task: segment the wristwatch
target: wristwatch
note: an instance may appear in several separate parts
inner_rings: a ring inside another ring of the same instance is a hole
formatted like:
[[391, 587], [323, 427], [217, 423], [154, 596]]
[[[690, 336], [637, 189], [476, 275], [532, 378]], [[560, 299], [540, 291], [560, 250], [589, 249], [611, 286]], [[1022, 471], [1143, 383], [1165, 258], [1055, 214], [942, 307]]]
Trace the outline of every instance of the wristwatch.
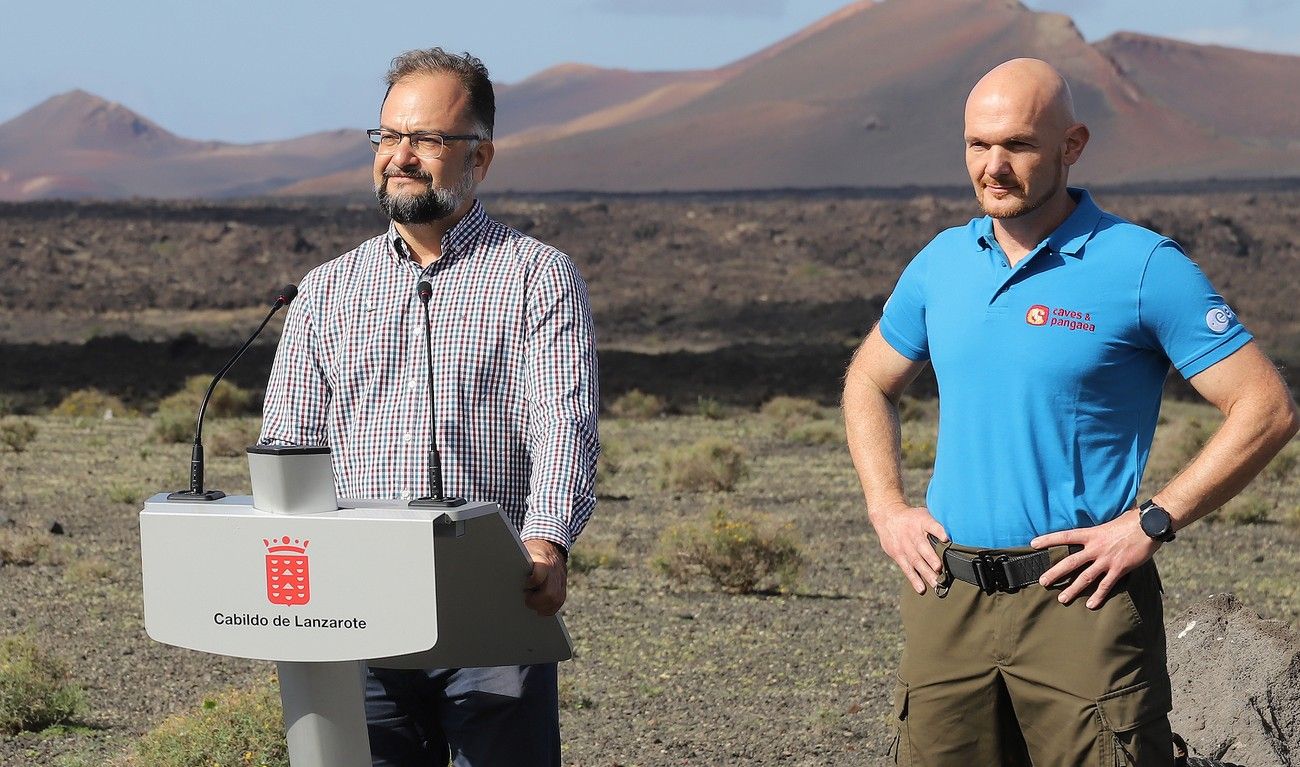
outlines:
[[1139, 507], [1139, 516], [1141, 529], [1146, 535], [1155, 540], [1163, 542], [1169, 542], [1174, 540], [1176, 536], [1172, 528], [1172, 519], [1166, 510], [1155, 503], [1154, 498], [1144, 503]]

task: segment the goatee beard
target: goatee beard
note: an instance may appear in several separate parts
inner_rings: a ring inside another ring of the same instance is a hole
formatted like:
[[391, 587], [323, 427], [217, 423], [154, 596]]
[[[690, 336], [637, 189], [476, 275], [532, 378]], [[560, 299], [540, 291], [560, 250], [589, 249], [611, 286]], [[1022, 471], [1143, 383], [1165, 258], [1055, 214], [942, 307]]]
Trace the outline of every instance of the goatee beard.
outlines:
[[411, 178], [424, 181], [431, 186], [420, 193], [391, 195], [386, 188], [391, 174], [385, 172], [383, 179], [375, 188], [376, 199], [380, 207], [390, 219], [400, 224], [411, 225], [432, 223], [452, 215], [472, 192], [473, 182], [471, 163], [467, 163], [455, 186], [450, 188], [433, 186], [432, 178], [429, 174], [420, 172], [401, 174]]

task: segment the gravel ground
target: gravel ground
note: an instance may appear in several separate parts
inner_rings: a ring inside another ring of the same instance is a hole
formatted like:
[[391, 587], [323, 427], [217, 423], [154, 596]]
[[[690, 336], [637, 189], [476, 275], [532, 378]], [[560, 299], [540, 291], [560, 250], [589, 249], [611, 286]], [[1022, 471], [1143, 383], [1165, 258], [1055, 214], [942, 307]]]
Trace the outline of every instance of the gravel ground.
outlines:
[[[898, 581], [867, 527], [849, 457], [838, 443], [810, 446], [789, 443], [769, 418], [740, 412], [724, 420], [677, 416], [642, 422], [606, 419], [602, 437], [621, 465], [600, 487], [604, 498], [578, 549], [611, 555], [615, 561], [573, 579], [565, 617], [576, 643], [576, 657], [560, 669], [565, 762], [576, 767], [652, 765], [883, 765], [888, 692], [901, 645], [894, 595]], [[72, 662], [74, 677], [87, 691], [86, 716], [73, 728], [0, 739], [0, 765], [72, 767], [104, 764], [168, 715], [193, 711], [207, 694], [269, 674], [270, 664], [214, 657], [152, 643], [143, 633], [136, 514], [145, 495], [184, 484], [189, 449], [155, 442], [147, 419], [123, 418], [107, 422], [33, 417], [41, 433], [25, 453], [0, 449], [0, 514], [10, 519], [5, 531], [46, 530], [57, 520], [66, 534], [49, 536], [50, 554], [41, 565], [0, 567], [0, 634], [28, 632]], [[1257, 490], [1272, 504], [1269, 519], [1259, 524], [1196, 525], [1160, 553], [1170, 618], [1209, 594], [1231, 591], [1259, 613], [1296, 625], [1300, 609], [1294, 574], [1300, 567], [1300, 526], [1295, 520], [1297, 475], [1293, 467]], [[806, 564], [794, 589], [782, 594], [737, 596], [720, 593], [705, 583], [670, 583], [649, 564], [663, 528], [704, 517], [715, 508], [758, 513], [795, 526]], [[750, 472], [731, 493], [676, 494], [659, 489], [659, 455], [665, 447], [689, 443], [708, 435], [720, 436], [746, 450]], [[233, 493], [248, 492], [244, 458], [212, 458], [207, 483]], [[1190, 418], [1213, 421], [1210, 411], [1177, 404], [1157, 441], [1172, 445]], [[208, 432], [249, 432], [254, 420], [220, 422]], [[924, 487], [926, 471], [908, 470], [907, 483], [914, 496]], [[904, 427], [919, 435], [934, 427], [924, 418]]]

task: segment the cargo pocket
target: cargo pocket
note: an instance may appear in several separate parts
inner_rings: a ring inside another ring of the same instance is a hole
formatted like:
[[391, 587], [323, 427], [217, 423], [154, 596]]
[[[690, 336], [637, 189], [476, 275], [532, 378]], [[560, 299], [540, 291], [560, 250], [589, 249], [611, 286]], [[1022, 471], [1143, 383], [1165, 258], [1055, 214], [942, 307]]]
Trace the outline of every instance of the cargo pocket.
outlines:
[[892, 756], [894, 765], [911, 765], [910, 745], [908, 736], [907, 721], [908, 686], [900, 681], [896, 681], [893, 696], [892, 714], [890, 720], [891, 725], [894, 731], [891, 744], [886, 755]]
[[1143, 682], [1105, 695], [1097, 700], [1096, 709], [1099, 723], [1098, 748], [1101, 767], [1136, 767], [1147, 764], [1162, 757], [1166, 759], [1172, 754], [1171, 741], [1167, 716], [1172, 707], [1170, 688], [1166, 685]]

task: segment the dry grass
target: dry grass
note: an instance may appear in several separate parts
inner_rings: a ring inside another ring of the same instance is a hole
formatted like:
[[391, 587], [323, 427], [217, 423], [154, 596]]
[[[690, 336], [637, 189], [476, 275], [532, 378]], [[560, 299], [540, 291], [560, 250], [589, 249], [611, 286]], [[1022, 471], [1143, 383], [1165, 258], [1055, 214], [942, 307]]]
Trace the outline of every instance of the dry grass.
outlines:
[[88, 388], [75, 391], [66, 396], [51, 412], [53, 416], [87, 418], [112, 418], [130, 415], [131, 411], [116, 397], [93, 388]]
[[1254, 493], [1244, 493], [1231, 501], [1220, 510], [1205, 519], [1213, 521], [1220, 521], [1233, 525], [1252, 525], [1264, 523], [1268, 520], [1272, 508], [1272, 504]]
[[60, 559], [50, 535], [41, 531], [22, 528], [0, 528], [0, 566], [12, 565], [20, 567], [55, 563]]
[[[217, 385], [209, 401], [206, 413], [208, 417], [224, 417], [254, 415], [261, 406], [251, 391], [242, 388], [227, 380], [223, 380]], [[174, 412], [188, 416], [192, 421], [196, 417], [204, 395], [212, 380], [212, 375], [198, 375], [189, 377], [181, 389], [160, 400], [157, 407], [159, 413]]]
[[788, 430], [785, 435], [786, 439], [793, 443], [808, 446], [839, 445], [846, 443], [846, 437], [843, 425], [839, 422], [824, 420], [819, 420], [799, 424]]
[[761, 414], [775, 423], [783, 432], [803, 423], [823, 419], [826, 409], [812, 399], [787, 396], [777, 396], [764, 403], [760, 409]]
[[36, 438], [39, 432], [38, 428], [31, 420], [13, 418], [0, 422], [0, 441], [14, 453], [23, 453]]
[[580, 542], [569, 552], [568, 567], [569, 572], [585, 575], [598, 570], [618, 569], [624, 566], [624, 559], [613, 545], [589, 543], [585, 540]]
[[901, 444], [902, 463], [905, 468], [916, 469], [925, 469], [932, 468], [936, 457], [936, 444], [934, 440], [926, 438], [917, 438], [903, 437]]
[[668, 409], [667, 401], [657, 395], [643, 392], [637, 389], [632, 389], [614, 400], [607, 408], [609, 414], [617, 418], [623, 418], [637, 420], [643, 420], [660, 417], [666, 414]]
[[83, 696], [80, 689], [70, 681], [68, 663], [47, 651], [34, 636], [10, 636], [0, 638], [0, 733], [12, 734], [23, 731], [38, 731], [48, 727], [70, 721], [80, 713], [83, 703]]
[[262, 679], [248, 689], [230, 689], [205, 699], [198, 710], [170, 718], [140, 739], [119, 763], [120, 767], [207, 767], [214, 764], [223, 767], [288, 767], [288, 754], [283, 735], [283, 718], [278, 688], [274, 679]]

